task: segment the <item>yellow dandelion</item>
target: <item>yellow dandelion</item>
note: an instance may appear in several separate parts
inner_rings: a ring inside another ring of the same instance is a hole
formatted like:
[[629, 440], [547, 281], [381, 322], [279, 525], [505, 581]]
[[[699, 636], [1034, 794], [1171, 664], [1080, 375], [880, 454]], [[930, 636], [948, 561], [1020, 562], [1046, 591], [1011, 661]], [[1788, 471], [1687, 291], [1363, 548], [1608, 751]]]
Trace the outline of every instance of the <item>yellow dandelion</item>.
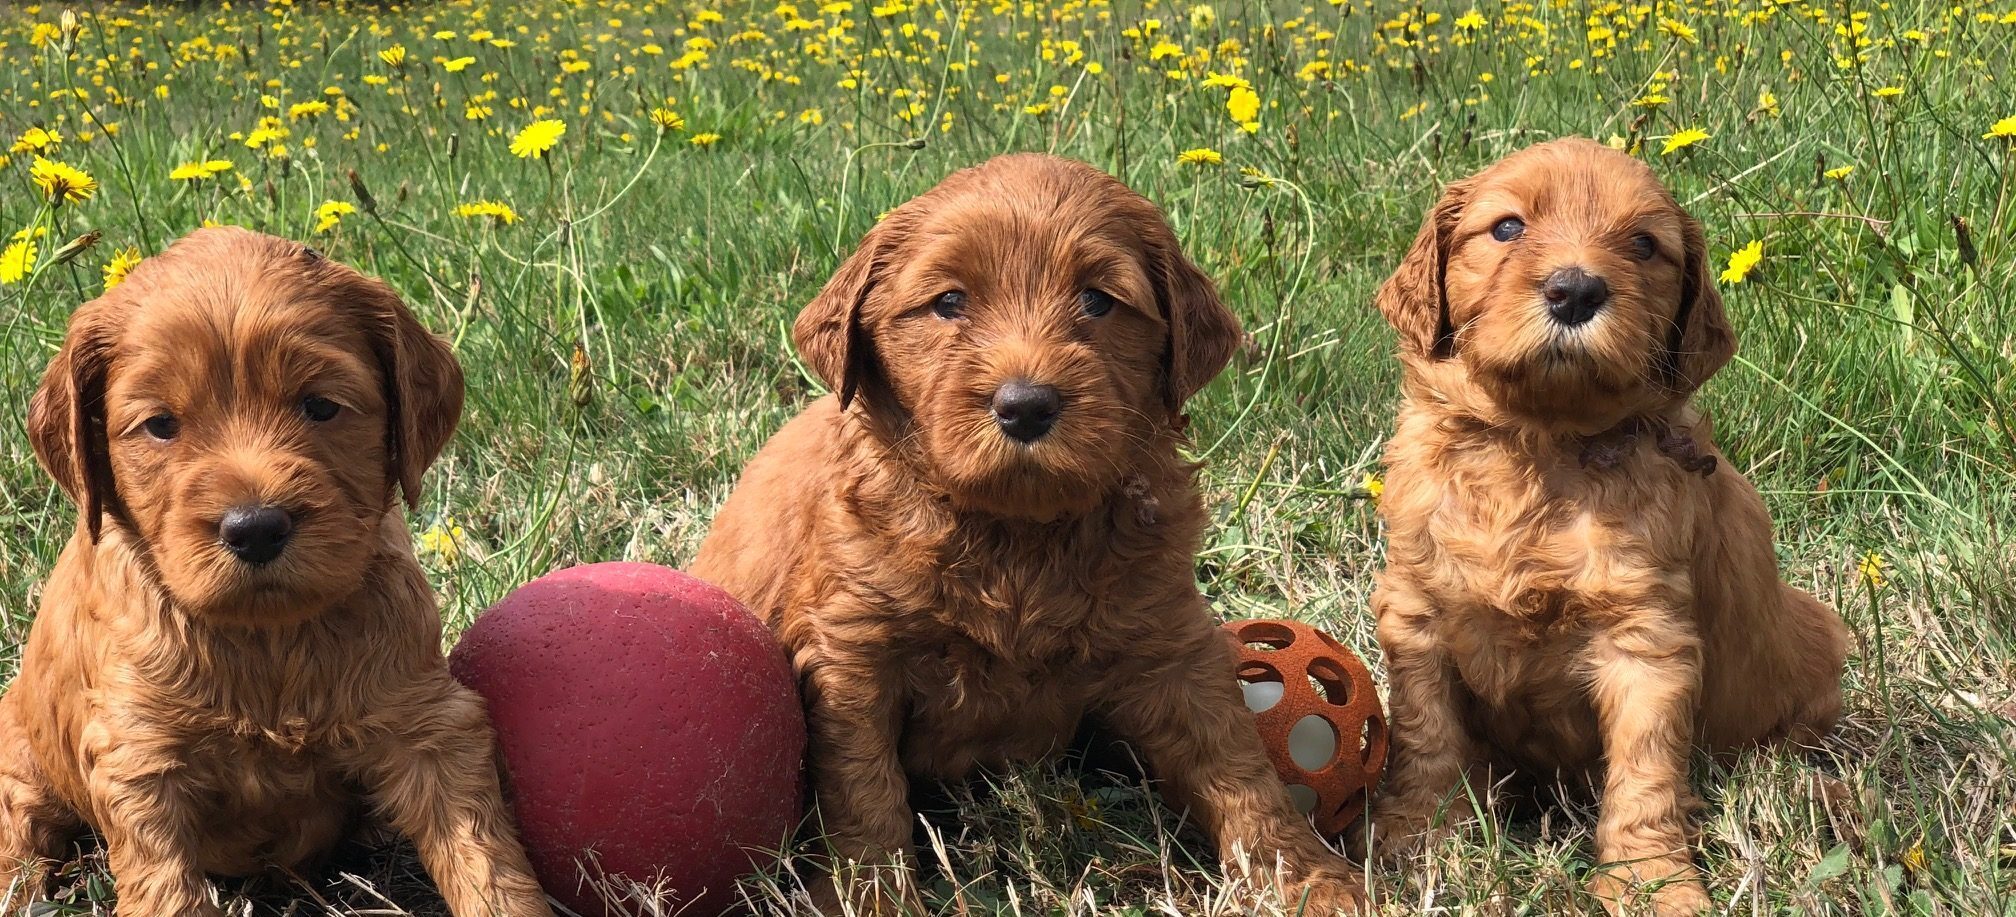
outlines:
[[416, 546], [421, 554], [438, 558], [445, 565], [453, 565], [459, 561], [469, 544], [469, 539], [463, 527], [451, 517], [435, 523], [421, 533]]
[[475, 63], [476, 59], [472, 56], [464, 56], [443, 61], [442, 65], [445, 70], [450, 73], [460, 72]]
[[1868, 551], [1857, 563], [1858, 578], [1865, 584], [1872, 587], [1882, 587], [1887, 581], [1886, 569], [1888, 565], [1884, 558], [1876, 551]]
[[1731, 253], [1727, 267], [1720, 276], [1722, 282], [1730, 284], [1740, 284], [1762, 260], [1762, 240], [1753, 240], [1747, 245]]
[[685, 128], [685, 120], [681, 115], [669, 109], [661, 107], [654, 107], [649, 114], [650, 121], [662, 131], [679, 131]]
[[403, 64], [407, 58], [407, 51], [403, 45], [395, 44], [378, 52], [379, 59], [388, 65], [397, 67]]
[[315, 211], [316, 222], [313, 231], [317, 233], [327, 232], [339, 225], [342, 216], [356, 213], [355, 206], [346, 202], [330, 200], [319, 205]]
[[1475, 31], [1484, 28], [1487, 22], [1478, 10], [1472, 8], [1454, 22], [1454, 26], [1460, 31]]
[[1232, 88], [1227, 100], [1227, 112], [1234, 121], [1244, 124], [1256, 121], [1260, 106], [1260, 100], [1256, 92], [1244, 86]]
[[137, 247], [128, 246], [114, 252], [111, 258], [103, 267], [104, 290], [109, 291], [125, 280], [129, 273], [142, 259]]
[[288, 110], [289, 119], [295, 121], [327, 113], [330, 109], [329, 103], [321, 100], [311, 100], [291, 105]]
[[1823, 174], [1825, 178], [1837, 181], [1844, 181], [1855, 169], [1855, 165], [1846, 165], [1826, 170]]
[[1180, 152], [1177, 159], [1179, 164], [1199, 166], [1208, 165], [1220, 165], [1224, 161], [1221, 153], [1215, 149], [1205, 148], [1196, 148]]
[[1660, 30], [1684, 42], [1694, 43], [1698, 40], [1696, 30], [1684, 23], [1672, 18], [1662, 18], [1659, 25]]
[[722, 139], [720, 134], [709, 132], [694, 135], [690, 141], [694, 146], [703, 147], [711, 146]]
[[1902, 95], [1904, 91], [1901, 87], [1893, 86], [1883, 86], [1872, 91], [1872, 95], [1878, 98], [1894, 98]]
[[1707, 131], [1697, 128], [1687, 128], [1667, 137], [1662, 148], [1662, 155], [1669, 155], [1679, 150], [1684, 149], [1709, 139], [1711, 135]]
[[2003, 138], [2016, 138], [2016, 116], [2001, 118], [1991, 126], [1988, 132], [1982, 135], [1984, 139]]
[[457, 216], [473, 219], [487, 217], [492, 219], [499, 225], [511, 225], [518, 221], [519, 217], [512, 208], [502, 202], [489, 200], [480, 200], [461, 204], [454, 210]]
[[556, 146], [567, 130], [565, 123], [554, 119], [534, 121], [519, 131], [510, 143], [509, 148], [513, 155], [526, 159], [543, 157]]
[[41, 152], [59, 145], [63, 139], [57, 131], [38, 127], [31, 127], [22, 133], [11, 146], [10, 152], [15, 153]]
[[31, 240], [22, 239], [13, 242], [0, 252], [0, 284], [10, 284], [17, 283], [29, 273], [35, 263], [37, 250], [36, 243]]
[[38, 156], [31, 167], [30, 174], [33, 181], [53, 203], [60, 205], [66, 203], [79, 203], [92, 197], [97, 188], [97, 181], [86, 172], [63, 163], [46, 159]]
[[1385, 485], [1382, 478], [1376, 474], [1366, 473], [1360, 478], [1359, 487], [1370, 499], [1376, 501], [1382, 497]]

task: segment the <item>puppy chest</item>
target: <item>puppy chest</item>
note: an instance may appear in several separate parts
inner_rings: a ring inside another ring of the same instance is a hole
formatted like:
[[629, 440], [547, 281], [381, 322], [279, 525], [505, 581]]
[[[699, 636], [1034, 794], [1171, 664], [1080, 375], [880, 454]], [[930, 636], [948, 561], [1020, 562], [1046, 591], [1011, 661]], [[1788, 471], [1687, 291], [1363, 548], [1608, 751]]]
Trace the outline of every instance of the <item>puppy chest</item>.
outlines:
[[242, 874], [273, 866], [295, 866], [314, 859], [332, 848], [361, 811], [361, 794], [325, 756], [309, 751], [284, 750], [262, 740], [232, 738], [206, 743], [190, 753], [186, 772], [197, 780], [203, 816], [199, 829], [206, 837], [202, 847], [212, 859], [205, 869], [222, 874]]
[[973, 647], [954, 644], [916, 660], [911, 670], [910, 701], [901, 744], [907, 769], [947, 780], [965, 776], [972, 768], [1040, 758], [1064, 747], [1074, 733], [1087, 705], [1084, 690], [1090, 674], [1062, 667], [1016, 664]]

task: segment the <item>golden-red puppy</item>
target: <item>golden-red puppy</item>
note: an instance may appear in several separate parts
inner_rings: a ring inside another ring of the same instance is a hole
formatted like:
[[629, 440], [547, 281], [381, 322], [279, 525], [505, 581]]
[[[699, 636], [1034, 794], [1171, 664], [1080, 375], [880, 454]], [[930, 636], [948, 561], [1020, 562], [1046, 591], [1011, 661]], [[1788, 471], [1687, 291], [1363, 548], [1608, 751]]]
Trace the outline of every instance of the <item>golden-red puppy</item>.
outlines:
[[79, 508], [77, 528], [52, 572], [16, 678], [0, 702], [0, 880], [16, 902], [42, 893], [47, 863], [87, 826], [105, 837], [122, 917], [221, 915], [205, 874], [239, 875], [312, 863], [368, 811], [410, 838], [456, 916], [551, 917], [501, 798], [491, 732], [481, 700], [448, 675], [435, 601], [412, 554], [398, 496], [417, 502], [422, 474], [446, 443], [459, 419], [464, 389], [458, 364], [385, 285], [294, 243], [232, 227], [200, 230], [138, 266], [124, 283], [77, 311], [31, 405], [28, 430], [40, 462]]
[[1691, 747], [1721, 750], [1774, 739], [1811, 741], [1837, 720], [1847, 631], [1833, 610], [1780, 580], [1768, 515], [1754, 488], [1716, 453], [1708, 422], [1688, 397], [1734, 353], [1735, 340], [1709, 276], [1702, 230], [1640, 161], [1587, 140], [1567, 139], [1526, 149], [1448, 188], [1376, 301], [1399, 333], [1405, 390], [1380, 505], [1388, 526], [1389, 558], [1372, 599], [1390, 674], [1394, 752], [1379, 810], [1379, 834], [1404, 849], [1428, 831], [1445, 803], [1463, 812], [1457, 783], [1490, 767], [1585, 777], [1603, 788], [1594, 892], [1614, 909], [1642, 890], [1659, 914], [1694, 913], [1710, 903], [1693, 867], [1689, 816], [1697, 804], [1687, 782]]
[[[908, 859], [912, 836], [911, 779], [958, 779], [980, 766], [1035, 758], [1064, 748], [1082, 719], [1093, 714], [1134, 744], [1177, 805], [1187, 806], [1228, 855], [1241, 848], [1315, 915], [1354, 908], [1361, 891], [1347, 864], [1324, 847], [1272, 771], [1236, 686], [1229, 650], [1194, 586], [1194, 557], [1206, 518], [1190, 464], [1180, 457], [1183, 403], [1222, 369], [1241, 339], [1237, 323], [1152, 205], [1108, 175], [1082, 164], [1040, 155], [1012, 155], [960, 172], [886, 216], [796, 320], [795, 341], [808, 363], [833, 389], [769, 440], [721, 511], [692, 568], [767, 617], [792, 655], [810, 706], [812, 780], [829, 839], [840, 858], [868, 865]], [[885, 909], [894, 901], [857, 887], [855, 899]]]

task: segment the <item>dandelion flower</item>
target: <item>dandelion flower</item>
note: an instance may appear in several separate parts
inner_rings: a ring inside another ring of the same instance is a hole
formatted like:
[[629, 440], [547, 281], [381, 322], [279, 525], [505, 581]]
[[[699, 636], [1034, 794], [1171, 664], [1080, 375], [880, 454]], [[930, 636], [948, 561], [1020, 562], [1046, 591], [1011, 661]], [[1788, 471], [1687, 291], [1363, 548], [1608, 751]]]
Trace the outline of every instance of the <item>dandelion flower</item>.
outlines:
[[1227, 100], [1227, 111], [1233, 120], [1242, 124], [1252, 123], [1256, 120], [1260, 107], [1260, 100], [1256, 92], [1244, 86], [1232, 88]]
[[1207, 165], [1219, 165], [1223, 163], [1223, 156], [1218, 150], [1207, 148], [1196, 148], [1180, 152], [1177, 159], [1179, 164], [1200, 166]]
[[1215, 24], [1217, 18], [1214, 10], [1210, 5], [1201, 4], [1191, 7], [1189, 13], [1190, 22], [1192, 30], [1202, 30], [1210, 28]]
[[298, 121], [305, 118], [327, 113], [331, 109], [327, 102], [318, 99], [297, 103], [289, 107], [288, 112], [289, 120]]
[[421, 554], [439, 558], [444, 565], [455, 565], [470, 543], [463, 527], [451, 517], [435, 523], [421, 533], [416, 546]]
[[1672, 18], [1662, 18], [1659, 24], [1660, 30], [1682, 41], [1689, 43], [1696, 43], [1698, 39], [1696, 30], [1684, 23]]
[[649, 115], [651, 121], [662, 131], [679, 131], [685, 128], [685, 120], [681, 115], [667, 108], [658, 107], [652, 109]]
[[1680, 131], [1666, 138], [1662, 150], [1662, 155], [1669, 155], [1677, 151], [1710, 139], [1711, 135], [1703, 129], [1695, 128], [1689, 128]]
[[1826, 170], [1822, 175], [1828, 179], [1838, 181], [1843, 181], [1854, 171], [1855, 165], [1846, 165]]
[[716, 143], [721, 139], [721, 135], [717, 133], [708, 132], [694, 135], [689, 141], [695, 146], [702, 147], [710, 146]]
[[402, 65], [407, 57], [407, 52], [403, 45], [395, 44], [378, 52], [379, 59], [388, 65], [396, 67]]
[[1467, 31], [1474, 31], [1484, 28], [1488, 21], [1474, 7], [1453, 23], [1458, 30]]
[[27, 275], [35, 263], [37, 250], [35, 241], [20, 239], [9, 244], [4, 250], [0, 250], [0, 284], [10, 284], [17, 283]]
[[1857, 573], [1860, 580], [1865, 584], [1872, 587], [1882, 587], [1887, 581], [1886, 569], [1887, 564], [1884, 558], [1878, 553], [1874, 551], [1869, 551], [1857, 562]]
[[1872, 91], [1872, 95], [1878, 98], [1894, 98], [1902, 95], [1904, 91], [1901, 87], [1893, 86], [1883, 86]]
[[37, 127], [31, 127], [22, 133], [12, 145], [9, 151], [15, 153], [40, 152], [49, 149], [61, 143], [62, 139], [58, 131]]
[[1372, 500], [1376, 501], [1382, 497], [1385, 486], [1382, 478], [1372, 473], [1367, 473], [1362, 476], [1359, 486]]
[[356, 213], [355, 206], [346, 202], [330, 200], [320, 204], [315, 211], [316, 223], [313, 231], [317, 233], [326, 232], [338, 226], [342, 216]]
[[97, 181], [86, 172], [63, 163], [46, 159], [38, 156], [31, 167], [30, 174], [33, 181], [53, 203], [60, 205], [64, 203], [79, 203], [92, 197], [97, 188]]
[[129, 273], [142, 260], [137, 247], [129, 246], [114, 252], [111, 258], [103, 267], [104, 290], [109, 291], [125, 280]]
[[1727, 267], [1720, 276], [1722, 282], [1730, 284], [1740, 284], [1762, 260], [1762, 240], [1754, 240], [1731, 254]]
[[460, 72], [475, 63], [476, 59], [472, 56], [463, 56], [441, 62], [445, 72], [453, 73]]
[[2001, 118], [1992, 125], [1988, 132], [1982, 135], [1984, 139], [2003, 138], [2016, 138], [2016, 116]]
[[541, 158], [555, 147], [567, 129], [564, 122], [553, 119], [534, 121], [518, 132], [509, 145], [510, 152], [520, 158]]
[[461, 204], [456, 208], [455, 215], [470, 219], [486, 217], [493, 219], [498, 225], [511, 225], [518, 221], [519, 217], [512, 208], [502, 202], [487, 200], [481, 200]]

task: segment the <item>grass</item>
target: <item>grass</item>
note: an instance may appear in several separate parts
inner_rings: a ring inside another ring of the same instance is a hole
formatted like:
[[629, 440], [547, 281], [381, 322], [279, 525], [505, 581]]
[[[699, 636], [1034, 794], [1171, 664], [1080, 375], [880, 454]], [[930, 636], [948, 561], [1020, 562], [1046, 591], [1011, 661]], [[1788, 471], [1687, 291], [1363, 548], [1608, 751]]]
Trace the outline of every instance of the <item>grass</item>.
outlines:
[[[1859, 639], [1845, 680], [1849, 714], [1826, 753], [1808, 761], [1768, 753], [1696, 769], [1708, 807], [1700, 854], [1720, 906], [1733, 913], [2016, 914], [2016, 534], [2009, 531], [2016, 473], [2016, 163], [2009, 86], [2016, 20], [2007, 2], [1544, 4], [1312, 4], [905, 3], [851, 5], [469, 0], [438, 5], [100, 6], [66, 34], [54, 5], [0, 9], [0, 144], [42, 126], [64, 138], [40, 154], [95, 176], [93, 197], [54, 208], [29, 178], [37, 153], [25, 142], [0, 165], [0, 231], [48, 230], [0, 259], [0, 650], [8, 672], [74, 514], [36, 467], [21, 428], [27, 397], [74, 307], [96, 295], [114, 250], [148, 253], [209, 219], [296, 237], [389, 280], [455, 347], [470, 376], [469, 411], [416, 516], [452, 633], [515, 586], [553, 568], [604, 559], [687, 562], [742, 462], [817, 389], [788, 349], [787, 323], [876, 216], [959, 167], [1007, 150], [1044, 149], [1109, 168], [1159, 204], [1248, 326], [1251, 346], [1192, 407], [1205, 487], [1218, 514], [1198, 579], [1224, 616], [1294, 616], [1323, 626], [1379, 667], [1364, 600], [1382, 548], [1375, 506], [1366, 494], [1396, 397], [1392, 336], [1369, 303], [1441, 184], [1522, 145], [1566, 133], [1616, 141], [1649, 160], [1707, 226], [1715, 259], [1761, 240], [1762, 262], [1726, 292], [1742, 353], [1702, 394], [1723, 446], [1773, 509], [1786, 577], [1840, 608]], [[1040, 767], [999, 776], [936, 819], [934, 905], [943, 913], [1241, 913], [1229, 880], [1191, 831], [1137, 787]], [[1586, 913], [1592, 812], [1571, 807], [1491, 819], [1406, 867], [1369, 872], [1384, 906], [1399, 913]], [[381, 852], [349, 866], [362, 880], [265, 881], [232, 893], [255, 914], [437, 909], [409, 858]], [[111, 885], [96, 859], [76, 864], [61, 908], [103, 911]], [[560, 120], [567, 132], [543, 158], [514, 157], [509, 141], [533, 120]], [[1250, 133], [1227, 110], [1238, 89], [1212, 73], [1244, 79], [1260, 104]], [[229, 159], [211, 178], [171, 179], [177, 165]], [[476, 200], [507, 204], [514, 221], [455, 213]], [[58, 265], [57, 250], [89, 230], [97, 245]], [[1691, 128], [1710, 137], [1668, 154], [1667, 139]], [[748, 890], [768, 910], [788, 907], [761, 881]], [[1178, 164], [1191, 149], [1214, 150], [1222, 164]]]

